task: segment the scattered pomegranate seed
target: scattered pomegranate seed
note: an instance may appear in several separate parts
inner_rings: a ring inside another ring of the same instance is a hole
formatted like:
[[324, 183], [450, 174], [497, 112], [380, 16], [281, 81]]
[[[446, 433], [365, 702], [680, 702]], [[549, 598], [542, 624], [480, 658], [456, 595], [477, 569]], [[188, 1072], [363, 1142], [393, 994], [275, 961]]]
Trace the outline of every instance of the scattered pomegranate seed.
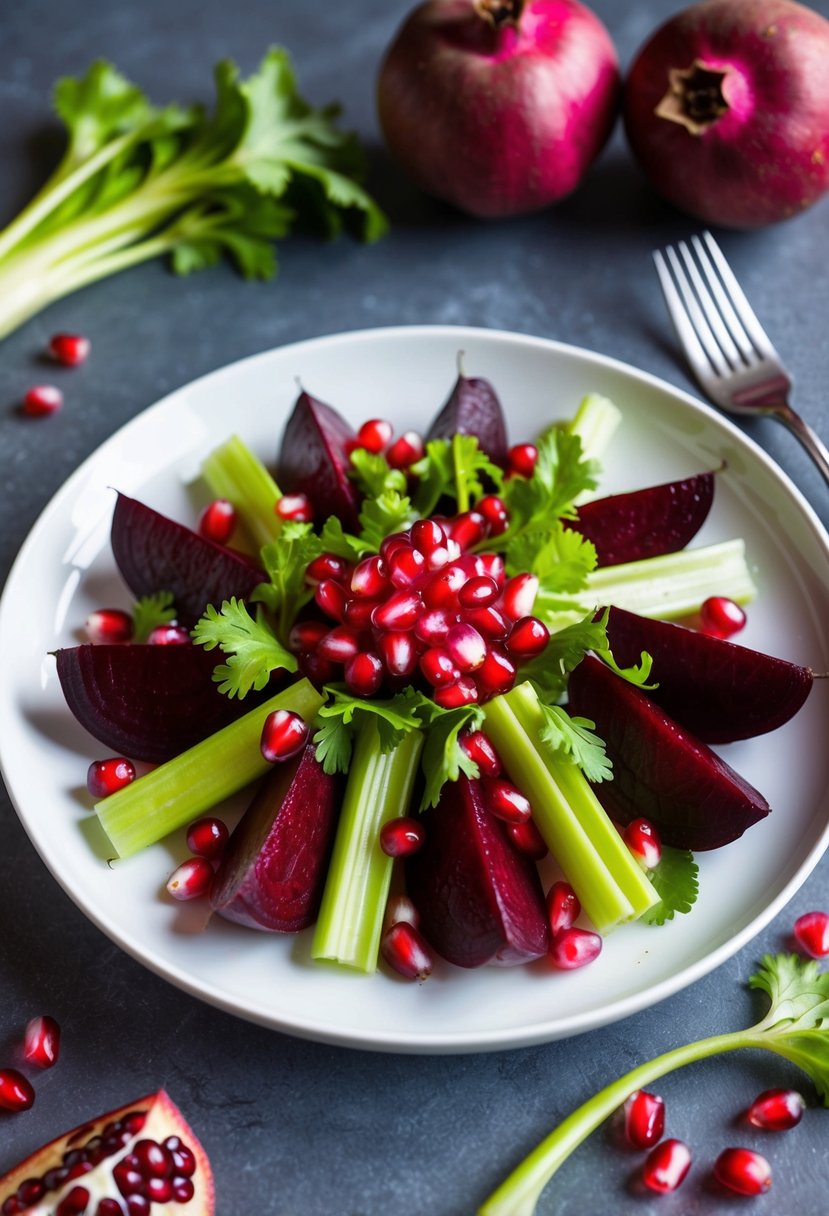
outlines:
[[421, 848], [425, 838], [425, 833], [422, 825], [419, 821], [407, 816], [402, 816], [387, 821], [380, 830], [379, 839], [380, 847], [385, 854], [392, 857], [408, 856], [416, 852]]
[[637, 1090], [629, 1096], [624, 1105], [624, 1122], [626, 1138], [633, 1147], [639, 1149], [650, 1148], [659, 1142], [664, 1134], [665, 1118], [665, 1104], [661, 1097], [643, 1090]]
[[477, 764], [482, 776], [499, 777], [502, 771], [502, 765], [499, 757], [489, 737], [481, 730], [474, 731], [462, 731], [459, 737], [459, 744], [468, 757]]
[[369, 631], [371, 626], [371, 616], [374, 610], [382, 601], [373, 599], [354, 597], [346, 601], [344, 618], [347, 623], [362, 631]]
[[530, 801], [513, 785], [501, 777], [485, 778], [485, 790], [488, 806], [493, 815], [508, 823], [525, 822], [531, 817], [532, 811]]
[[413, 431], [407, 431], [391, 444], [386, 453], [386, 459], [391, 467], [405, 470], [422, 458], [424, 451], [424, 445], [421, 436]]
[[313, 509], [309, 496], [303, 493], [284, 495], [278, 499], [275, 505], [276, 514], [284, 521], [309, 523], [313, 521]]
[[170, 877], [166, 885], [168, 893], [177, 900], [186, 901], [202, 897], [208, 892], [213, 876], [213, 867], [204, 857], [194, 857], [187, 859], [179, 865]]
[[24, 1075], [14, 1068], [0, 1069], [0, 1108], [15, 1112], [21, 1111], [31, 1108], [35, 1099], [35, 1092], [33, 1087]]
[[829, 914], [821, 911], [812, 911], [799, 916], [794, 924], [793, 931], [794, 937], [800, 948], [814, 958], [822, 958], [829, 955]]
[[270, 762], [280, 762], [288, 759], [297, 754], [306, 744], [309, 733], [309, 727], [301, 716], [293, 711], [282, 709], [270, 712], [264, 721], [260, 744], [263, 757]]
[[383, 934], [381, 940], [381, 951], [385, 960], [393, 969], [406, 978], [424, 980], [431, 974], [434, 964], [431, 953], [423, 938], [413, 925], [405, 921], [400, 921], [390, 926]]
[[506, 649], [512, 656], [522, 659], [528, 659], [541, 653], [546, 647], [550, 637], [549, 630], [538, 618], [531, 616], [525, 616], [515, 622], [505, 642]]
[[22, 405], [23, 413], [31, 417], [45, 416], [55, 413], [63, 406], [64, 400], [61, 390], [55, 386], [49, 385], [37, 385], [30, 388], [24, 396]]
[[592, 931], [571, 927], [561, 931], [552, 938], [549, 953], [550, 960], [556, 968], [564, 970], [574, 970], [589, 964], [597, 958], [602, 948], [602, 937]]
[[691, 1152], [685, 1143], [677, 1139], [667, 1139], [656, 1145], [647, 1156], [642, 1169], [642, 1180], [648, 1188], [659, 1193], [666, 1193], [676, 1190], [681, 1184], [689, 1171], [691, 1163]]
[[197, 529], [201, 536], [215, 543], [224, 545], [228, 542], [236, 526], [237, 516], [234, 506], [227, 499], [216, 499], [208, 504], [201, 513], [198, 520]]
[[494, 641], [505, 639], [510, 629], [510, 625], [503, 613], [493, 606], [467, 610], [464, 618], [486, 637]]
[[375, 599], [388, 594], [390, 587], [385, 560], [378, 555], [373, 555], [360, 561], [355, 567], [351, 575], [350, 588], [355, 595], [362, 597]]
[[762, 1092], [752, 1103], [747, 1112], [747, 1119], [754, 1127], [772, 1131], [788, 1130], [799, 1124], [805, 1109], [805, 1100], [799, 1092], [784, 1088], [776, 1088]]
[[509, 513], [502, 499], [494, 495], [487, 495], [478, 500], [475, 506], [475, 511], [483, 516], [488, 526], [489, 535], [494, 536], [502, 534], [506, 529], [509, 523]]
[[357, 445], [375, 454], [381, 453], [391, 440], [393, 433], [393, 428], [391, 423], [383, 419], [371, 419], [362, 424], [357, 433]]
[[134, 630], [134, 623], [130, 614], [120, 609], [99, 609], [91, 613], [87, 618], [85, 624], [85, 631], [90, 641], [95, 644], [111, 644], [127, 642], [132, 638]]
[[700, 609], [700, 621], [703, 632], [722, 638], [728, 638], [743, 629], [747, 619], [744, 610], [734, 601], [726, 597], [714, 596], [705, 600]]
[[655, 828], [647, 819], [640, 818], [633, 821], [624, 828], [623, 838], [630, 852], [644, 870], [650, 870], [656, 867], [661, 860], [662, 848], [659, 836]]
[[715, 1161], [713, 1172], [717, 1181], [728, 1189], [742, 1195], [753, 1196], [766, 1192], [772, 1185], [771, 1168], [768, 1161], [760, 1154], [746, 1148], [732, 1147], [724, 1150]]
[[379, 656], [371, 652], [361, 652], [352, 657], [345, 665], [344, 674], [345, 681], [352, 693], [358, 696], [365, 697], [371, 696], [380, 688], [383, 678], [383, 665]]
[[187, 829], [186, 838], [187, 846], [194, 855], [213, 861], [222, 854], [227, 845], [229, 838], [229, 832], [225, 823], [220, 819], [214, 816], [206, 816], [191, 823]]
[[384, 917], [384, 924], [386, 929], [400, 922], [405, 922], [417, 929], [420, 919], [419, 914], [413, 902], [404, 894], [389, 896]]
[[580, 902], [573, 887], [565, 881], [556, 881], [551, 886], [546, 897], [547, 914], [551, 935], [555, 937], [564, 930], [569, 929], [573, 926], [581, 911]]
[[547, 845], [533, 820], [529, 820], [522, 822], [507, 824], [507, 832], [516, 848], [521, 852], [535, 860], [540, 860], [546, 856], [548, 852]]
[[521, 476], [527, 478], [532, 477], [538, 457], [538, 451], [534, 444], [523, 443], [512, 446], [507, 453], [507, 470], [508, 474]]
[[28, 1062], [44, 1069], [52, 1067], [57, 1061], [60, 1049], [60, 1027], [56, 1020], [48, 1014], [31, 1019], [25, 1028], [24, 1037], [24, 1056]]
[[94, 761], [88, 766], [86, 783], [88, 791], [93, 798], [104, 798], [123, 788], [134, 780], [136, 776], [136, 770], [134, 764], [129, 760], [123, 757], [112, 757]]
[[49, 340], [49, 352], [55, 360], [67, 366], [77, 366], [85, 362], [91, 352], [91, 341], [82, 335], [65, 333], [56, 333]]
[[310, 562], [305, 573], [306, 582], [312, 585], [316, 585], [326, 578], [341, 580], [348, 576], [349, 564], [346, 559], [330, 553], [323, 553]]
[[189, 631], [182, 625], [171, 623], [156, 625], [150, 632], [147, 638], [147, 644], [156, 646], [181, 645], [189, 645], [193, 642]]

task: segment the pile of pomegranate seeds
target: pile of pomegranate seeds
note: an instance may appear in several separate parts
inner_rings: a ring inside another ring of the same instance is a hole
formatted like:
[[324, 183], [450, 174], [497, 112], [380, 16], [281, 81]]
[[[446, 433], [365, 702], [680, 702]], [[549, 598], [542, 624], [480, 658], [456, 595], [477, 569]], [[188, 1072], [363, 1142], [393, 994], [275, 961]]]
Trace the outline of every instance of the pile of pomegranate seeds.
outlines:
[[352, 565], [332, 554], [324, 554], [309, 565], [306, 578], [314, 588], [317, 607], [337, 624], [326, 628], [319, 621], [298, 623], [289, 638], [304, 674], [318, 683], [342, 677], [354, 696], [372, 696], [385, 684], [393, 689], [419, 675], [440, 707], [453, 708], [486, 700], [513, 687], [520, 663], [543, 652], [550, 635], [541, 621], [531, 615], [539, 580], [529, 573], [506, 578], [501, 555], [467, 552], [491, 533], [485, 517], [476, 511], [463, 513], [452, 520], [423, 519], [415, 522], [408, 533], [395, 533], [384, 540], [378, 553]]

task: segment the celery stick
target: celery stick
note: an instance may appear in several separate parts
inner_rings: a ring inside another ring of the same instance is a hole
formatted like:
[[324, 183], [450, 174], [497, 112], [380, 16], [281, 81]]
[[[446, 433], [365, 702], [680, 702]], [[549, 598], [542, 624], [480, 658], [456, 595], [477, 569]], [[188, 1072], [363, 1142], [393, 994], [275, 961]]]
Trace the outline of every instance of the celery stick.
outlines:
[[95, 808], [102, 826], [120, 857], [130, 856], [191, 821], [268, 771], [270, 764], [260, 752], [260, 737], [264, 720], [270, 712], [280, 709], [292, 710], [311, 723], [325, 699], [306, 679], [302, 679], [237, 720], [98, 803]]
[[485, 729], [510, 774], [532, 805], [536, 826], [576, 892], [584, 910], [599, 932], [606, 933], [617, 924], [634, 916], [633, 906], [615, 879], [527, 733], [504, 696], [497, 696], [483, 706], [486, 717]]
[[[566, 429], [569, 433], [578, 435], [581, 441], [584, 458], [599, 460], [603, 457], [622, 419], [621, 411], [610, 399], [600, 394], [592, 393], [583, 398], [574, 416], [566, 425]], [[585, 490], [575, 500], [576, 505], [597, 497], [597, 491]]]
[[257, 549], [275, 540], [280, 534], [282, 521], [275, 511], [275, 505], [282, 493], [265, 467], [238, 436], [234, 435], [205, 459], [202, 466], [202, 473], [212, 493], [231, 502], [237, 511], [239, 518]]
[[[658, 896], [649, 880], [622, 840], [580, 769], [566, 757], [559, 758], [542, 745], [537, 744], [541, 757], [605, 865], [630, 903], [637, 918], [658, 901]], [[536, 692], [529, 683], [524, 682], [513, 689], [505, 698], [531, 740], [539, 740], [544, 721], [543, 713]]]
[[311, 951], [314, 959], [332, 961], [370, 974], [376, 970], [385, 909], [394, 861], [379, 848], [379, 832], [385, 822], [408, 811], [424, 736], [418, 731], [409, 731], [391, 751], [382, 752], [374, 715], [358, 734], [352, 758], [338, 828]]

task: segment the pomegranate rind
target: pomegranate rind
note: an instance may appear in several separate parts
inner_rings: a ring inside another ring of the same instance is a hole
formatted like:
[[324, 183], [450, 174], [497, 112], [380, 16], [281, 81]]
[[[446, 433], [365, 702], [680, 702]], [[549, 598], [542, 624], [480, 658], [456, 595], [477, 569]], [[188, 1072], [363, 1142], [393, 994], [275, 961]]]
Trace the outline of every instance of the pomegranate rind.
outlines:
[[[195, 1192], [188, 1202], [153, 1203], [153, 1216], [215, 1216], [215, 1189], [212, 1171], [206, 1152], [180, 1110], [164, 1090], [159, 1090], [76, 1126], [42, 1146], [0, 1178], [0, 1206], [15, 1193], [23, 1180], [42, 1177], [49, 1169], [59, 1166], [66, 1151], [83, 1146], [109, 1123], [118, 1121], [132, 1112], [147, 1112], [144, 1125], [121, 1150], [105, 1158], [80, 1180], [96, 1200], [108, 1195], [120, 1199], [120, 1194], [112, 1177], [113, 1166], [127, 1154], [137, 1139], [150, 1138], [160, 1142], [170, 1135], [180, 1136], [196, 1157], [196, 1169], [192, 1177]], [[25, 1210], [27, 1216], [44, 1216], [55, 1211], [63, 1196], [74, 1186], [79, 1185], [79, 1178], [72, 1178], [59, 1188], [49, 1192]]]

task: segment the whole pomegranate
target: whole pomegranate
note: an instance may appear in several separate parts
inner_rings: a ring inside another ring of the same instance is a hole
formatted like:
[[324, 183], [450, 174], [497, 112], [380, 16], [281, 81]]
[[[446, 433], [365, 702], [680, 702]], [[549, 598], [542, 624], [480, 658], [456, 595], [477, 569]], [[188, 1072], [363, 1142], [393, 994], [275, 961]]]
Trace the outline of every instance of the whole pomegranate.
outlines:
[[672, 17], [653, 34], [636, 56], [624, 85], [624, 121], [630, 147], [652, 186], [671, 203], [708, 223], [737, 228], [753, 228], [784, 220], [812, 205], [829, 189], [829, 20], [793, 0], [702, 0]]
[[620, 87], [616, 52], [608, 32], [592, 11], [576, 0], [428, 0], [411, 13], [395, 37], [381, 65], [378, 84], [379, 117], [387, 145], [404, 170], [425, 191], [479, 217], [504, 217], [545, 208], [574, 190], [606, 142], [617, 115]]

